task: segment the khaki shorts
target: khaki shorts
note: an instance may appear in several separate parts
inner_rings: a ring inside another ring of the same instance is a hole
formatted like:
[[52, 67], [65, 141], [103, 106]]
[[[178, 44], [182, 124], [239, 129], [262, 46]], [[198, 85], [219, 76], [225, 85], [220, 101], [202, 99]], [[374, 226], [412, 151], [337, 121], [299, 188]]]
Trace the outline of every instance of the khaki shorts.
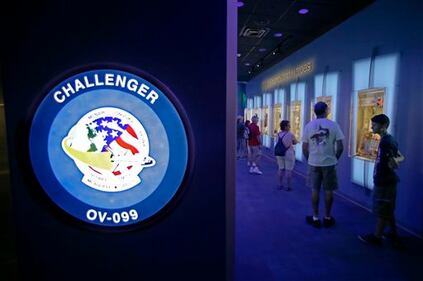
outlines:
[[295, 161], [295, 157], [287, 156], [276, 156], [277, 161], [279, 168], [279, 170], [286, 170], [291, 171], [294, 169]]
[[308, 175], [307, 180], [308, 186], [315, 190], [320, 191], [322, 185], [325, 191], [332, 191], [338, 189], [338, 184], [337, 179], [336, 170], [335, 166], [330, 166], [318, 167], [308, 165]]

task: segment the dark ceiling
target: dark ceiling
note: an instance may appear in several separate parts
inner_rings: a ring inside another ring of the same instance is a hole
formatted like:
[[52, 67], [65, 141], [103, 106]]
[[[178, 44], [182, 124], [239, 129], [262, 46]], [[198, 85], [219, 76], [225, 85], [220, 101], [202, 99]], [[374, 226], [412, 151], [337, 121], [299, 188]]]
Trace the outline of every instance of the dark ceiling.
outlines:
[[[248, 81], [256, 75], [287, 57], [292, 53], [301, 48], [315, 39], [344, 21], [373, 2], [375, 0], [238, 0], [238, 81]], [[303, 9], [308, 9], [307, 13], [301, 15], [299, 11]], [[277, 37], [277, 33], [281, 33], [282, 37]]]

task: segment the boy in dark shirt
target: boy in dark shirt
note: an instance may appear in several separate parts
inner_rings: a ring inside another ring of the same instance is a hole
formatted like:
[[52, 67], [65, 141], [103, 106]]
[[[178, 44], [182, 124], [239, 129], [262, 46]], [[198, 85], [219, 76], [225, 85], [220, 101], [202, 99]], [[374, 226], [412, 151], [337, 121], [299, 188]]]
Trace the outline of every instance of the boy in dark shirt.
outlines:
[[375, 231], [373, 234], [361, 235], [358, 238], [364, 242], [375, 245], [382, 246], [382, 237], [385, 226], [390, 225], [390, 232], [385, 236], [393, 241], [393, 246], [401, 246], [398, 238], [394, 213], [396, 197], [396, 187], [399, 180], [394, 169], [398, 168], [398, 158], [400, 154], [398, 150], [398, 146], [395, 140], [387, 131], [390, 121], [386, 115], [381, 114], [372, 117], [372, 129], [375, 134], [379, 134], [381, 138], [378, 149], [374, 172], [373, 208], [373, 212], [377, 217], [377, 221]]

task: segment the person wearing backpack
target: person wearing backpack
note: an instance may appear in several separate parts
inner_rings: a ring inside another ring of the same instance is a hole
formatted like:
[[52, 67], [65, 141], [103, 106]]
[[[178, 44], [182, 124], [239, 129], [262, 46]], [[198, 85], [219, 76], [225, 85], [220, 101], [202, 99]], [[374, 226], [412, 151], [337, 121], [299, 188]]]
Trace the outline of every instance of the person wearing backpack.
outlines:
[[359, 235], [358, 238], [362, 241], [377, 246], [381, 246], [383, 233], [385, 226], [390, 226], [390, 231], [385, 236], [391, 241], [394, 248], [401, 249], [403, 246], [398, 236], [394, 212], [395, 210], [396, 194], [397, 182], [400, 180], [395, 171], [399, 167], [399, 163], [405, 159], [399, 151], [397, 143], [392, 135], [388, 134], [387, 129], [390, 122], [389, 117], [384, 114], [380, 114], [371, 117], [373, 133], [378, 134], [381, 136], [374, 168], [374, 174], [373, 203], [372, 212], [376, 215], [377, 219], [375, 230], [373, 234]]
[[[281, 190], [292, 191], [291, 183], [292, 171], [294, 167], [295, 163], [295, 154], [293, 146], [298, 143], [295, 137], [290, 131], [290, 123], [287, 119], [280, 122], [280, 131], [277, 135], [277, 139], [275, 147], [275, 155], [277, 160], [278, 166], [278, 181], [279, 185], [278, 189]], [[284, 178], [286, 181], [286, 185], [284, 185]]]

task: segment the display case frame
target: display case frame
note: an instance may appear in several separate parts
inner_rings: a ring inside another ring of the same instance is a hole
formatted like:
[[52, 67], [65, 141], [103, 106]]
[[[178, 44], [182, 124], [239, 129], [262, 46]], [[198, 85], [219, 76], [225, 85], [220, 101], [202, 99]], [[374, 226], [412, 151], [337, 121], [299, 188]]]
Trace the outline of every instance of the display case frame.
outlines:
[[303, 101], [299, 100], [295, 100], [290, 102], [290, 117], [291, 131], [294, 135], [297, 140], [301, 139], [301, 136], [302, 124], [304, 121], [303, 119], [302, 121], [303, 115], [301, 108], [302, 110], [302, 105]]
[[280, 130], [280, 123], [283, 119], [283, 114], [282, 105], [280, 104], [274, 104], [273, 107], [273, 135], [277, 135]]
[[269, 123], [270, 117], [270, 107], [267, 105], [266, 105], [262, 107], [262, 118], [261, 122], [262, 126], [262, 131], [261, 133], [268, 136], [269, 135], [270, 125], [270, 121]]
[[375, 115], [384, 113], [384, 101], [386, 97], [386, 88], [382, 87], [377, 88], [372, 88], [359, 90], [355, 93], [350, 114], [351, 119], [350, 130], [350, 139], [349, 156], [366, 161], [373, 162], [375, 161], [377, 155], [377, 151], [380, 140], [380, 136], [376, 134], [373, 134], [371, 127], [371, 118]]

